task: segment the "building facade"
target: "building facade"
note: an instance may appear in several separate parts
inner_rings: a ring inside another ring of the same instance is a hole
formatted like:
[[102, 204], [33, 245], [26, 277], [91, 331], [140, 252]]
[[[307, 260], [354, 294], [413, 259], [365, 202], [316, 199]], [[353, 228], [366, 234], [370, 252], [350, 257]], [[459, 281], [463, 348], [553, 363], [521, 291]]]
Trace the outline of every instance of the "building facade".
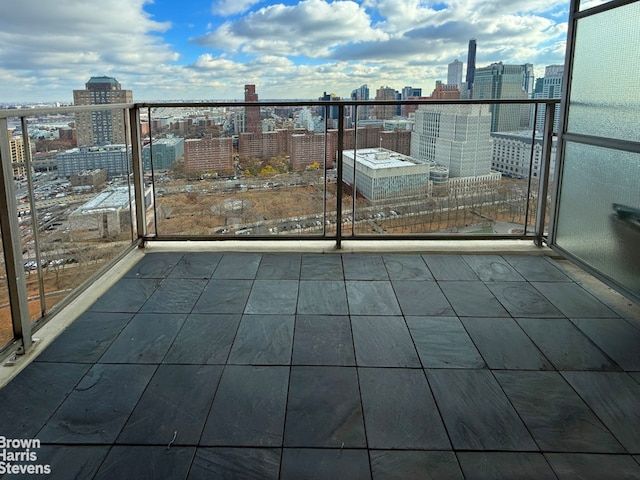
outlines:
[[419, 161], [432, 162], [449, 170], [449, 177], [471, 177], [487, 175], [491, 173], [491, 155], [492, 151], [490, 134], [491, 116], [488, 105], [423, 105], [416, 111], [415, 124], [411, 139], [411, 156]]
[[476, 53], [477, 47], [475, 39], [471, 39], [468, 45], [467, 68], [465, 82], [469, 91], [472, 91], [474, 86], [476, 65]]
[[[545, 74], [539, 86], [540, 91], [535, 93], [535, 98], [539, 98], [560, 99], [562, 94], [562, 87], [564, 72], [564, 65], [551, 65], [545, 67]], [[544, 108], [539, 107], [536, 119], [536, 131], [542, 131], [544, 126]], [[557, 104], [555, 107], [554, 128], [554, 132], [557, 133], [560, 119], [560, 109], [561, 105]]]
[[153, 140], [151, 144], [144, 146], [142, 150], [143, 164], [145, 170], [151, 170], [153, 159], [153, 166], [154, 170], [168, 169], [178, 160], [184, 156], [184, 139], [180, 137], [174, 137], [172, 138], [162, 138]]
[[463, 70], [463, 64], [464, 63], [457, 59], [448, 65], [447, 85], [456, 85], [460, 90], [462, 86]]
[[117, 176], [129, 174], [128, 164], [131, 157], [131, 148], [124, 145], [107, 145], [99, 147], [80, 147], [56, 154], [56, 165], [58, 176], [70, 177], [71, 175], [80, 173], [88, 170], [105, 169], [108, 179]]
[[198, 172], [209, 172], [213, 171], [224, 174], [233, 172], [233, 145], [231, 137], [213, 137], [209, 136], [199, 139], [188, 139], [184, 141], [184, 165], [186, 170]]
[[[541, 134], [537, 131], [534, 139], [532, 130], [523, 132], [501, 133], [495, 133], [491, 135], [493, 143], [492, 150], [492, 169], [510, 177], [521, 178], [538, 177], [540, 172], [540, 164], [543, 153], [543, 139]], [[557, 146], [557, 137], [553, 136], [552, 149], [550, 160], [550, 178], [553, 182]]]
[[[365, 198], [373, 202], [416, 195], [431, 195], [430, 169], [431, 164], [420, 162], [408, 156], [382, 148], [369, 148], [371, 149], [349, 150], [343, 150], [343, 180]], [[354, 162], [355, 164], [355, 177], [354, 174]]]
[[[397, 113], [396, 105], [377, 105], [373, 107], [372, 116], [379, 120], [392, 119]], [[376, 95], [375, 100], [388, 101], [397, 99], [397, 94], [396, 90], [390, 87], [381, 87], [376, 90]]]
[[[75, 121], [78, 146], [86, 146], [118, 144], [125, 144], [125, 119], [121, 111], [100, 110], [102, 111], [93, 111], [79, 112], [75, 114]], [[73, 90], [74, 105], [95, 105], [129, 103], [133, 102], [133, 95], [131, 90], [122, 89], [120, 83], [113, 77], [92, 77], [85, 85], [85, 90]]]
[[[245, 107], [246, 117], [245, 122], [246, 128], [242, 132], [257, 133], [262, 132], [262, 128], [260, 120], [260, 106], [254, 107]], [[256, 92], [256, 85], [244, 85], [244, 102], [258, 102], [258, 95]]]
[[[498, 62], [486, 67], [476, 69], [473, 91], [473, 98], [486, 100], [499, 99], [526, 99], [527, 95], [524, 89], [525, 65], [508, 65]], [[517, 131], [528, 126], [529, 116], [529, 107], [516, 104], [504, 104], [500, 105], [494, 104], [491, 108], [491, 132]]]

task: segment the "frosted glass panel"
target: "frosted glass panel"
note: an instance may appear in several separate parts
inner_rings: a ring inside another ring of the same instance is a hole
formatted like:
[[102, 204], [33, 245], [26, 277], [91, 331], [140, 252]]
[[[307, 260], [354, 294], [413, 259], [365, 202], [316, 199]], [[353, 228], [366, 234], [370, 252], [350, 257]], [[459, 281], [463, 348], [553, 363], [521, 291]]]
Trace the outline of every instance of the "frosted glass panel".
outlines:
[[640, 84], [637, 79], [640, 68], [640, 56], [637, 49], [640, 44], [640, 2], [634, 3], [579, 20], [576, 29], [576, 39], [571, 88], [570, 107], [567, 132], [633, 141], [640, 141]]
[[[640, 155], [632, 153], [573, 143], [568, 143], [566, 147], [558, 227], [556, 240], [558, 245], [636, 294], [640, 296], [640, 181]], [[624, 206], [616, 212], [613, 205]]]

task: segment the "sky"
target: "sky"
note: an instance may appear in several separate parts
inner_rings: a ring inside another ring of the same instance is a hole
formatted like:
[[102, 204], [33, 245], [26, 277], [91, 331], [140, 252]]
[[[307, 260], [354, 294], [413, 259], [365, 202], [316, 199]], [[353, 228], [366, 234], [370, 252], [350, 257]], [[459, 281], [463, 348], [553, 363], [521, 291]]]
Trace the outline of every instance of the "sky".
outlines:
[[83, 0], [23, 0], [12, 2], [2, 0], [0, 19], [0, 103], [51, 102], [72, 102], [74, 89], [82, 89], [91, 76], [114, 76], [125, 89], [133, 90], [134, 101], [242, 99], [244, 84], [255, 84], [260, 99], [316, 99], [326, 91], [344, 98], [361, 85], [368, 84], [372, 97], [380, 86], [422, 88], [424, 96], [431, 93], [437, 79], [446, 82], [448, 64], [457, 58], [466, 65], [469, 38], [477, 41], [477, 68], [499, 61], [516, 64], [533, 63], [537, 77], [543, 76], [545, 65], [564, 63], [569, 0], [453, 0], [435, 1], [413, 0], [284, 0], [278, 3], [261, 0], [102, 0], [98, 2]]

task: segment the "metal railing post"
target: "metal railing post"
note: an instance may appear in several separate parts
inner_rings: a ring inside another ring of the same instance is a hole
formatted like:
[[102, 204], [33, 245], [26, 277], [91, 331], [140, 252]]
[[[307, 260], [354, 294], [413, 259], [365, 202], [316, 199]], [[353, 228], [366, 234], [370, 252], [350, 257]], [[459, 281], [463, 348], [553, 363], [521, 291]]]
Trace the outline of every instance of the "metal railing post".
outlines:
[[137, 239], [144, 239], [147, 235], [147, 231], [144, 178], [141, 137], [141, 128], [140, 124], [139, 111], [137, 107], [129, 108], [129, 125], [132, 150], [132, 162], [136, 220]]
[[[15, 194], [12, 163], [8, 131], [8, 123], [6, 118], [0, 118], [0, 172], [2, 177], [0, 181], [0, 224], [7, 277], [7, 282], [14, 336], [22, 341], [22, 353], [28, 351], [32, 344], [31, 327], [22, 253], [22, 245], [17, 215], [17, 204]], [[27, 131], [22, 133], [27, 136]]]
[[536, 217], [536, 226], [534, 243], [538, 246], [542, 246], [546, 214], [547, 198], [550, 167], [553, 142], [553, 130], [555, 114], [555, 103], [547, 102], [545, 106], [545, 112], [543, 134], [543, 149], [540, 170], [537, 208]]
[[344, 105], [340, 104], [338, 108], [338, 134], [337, 157], [337, 170], [336, 197], [337, 201], [336, 208], [336, 248], [341, 250], [342, 232], [342, 211], [343, 189], [342, 174], [343, 176], [343, 164], [344, 134]]

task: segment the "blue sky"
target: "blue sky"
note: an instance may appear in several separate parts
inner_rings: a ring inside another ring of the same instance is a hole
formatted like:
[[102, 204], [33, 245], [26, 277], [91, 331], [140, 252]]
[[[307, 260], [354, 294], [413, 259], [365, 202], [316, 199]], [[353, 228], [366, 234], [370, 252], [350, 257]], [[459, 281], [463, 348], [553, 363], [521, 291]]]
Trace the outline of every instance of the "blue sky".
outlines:
[[261, 99], [316, 98], [326, 91], [344, 97], [366, 82], [371, 91], [387, 85], [400, 90], [405, 86], [421, 87], [424, 94], [431, 94], [436, 80], [446, 81], [447, 65], [456, 59], [466, 62], [468, 39], [477, 38], [477, 67], [496, 62], [534, 64], [537, 76], [543, 75], [545, 65], [563, 63], [569, 0], [457, 0], [432, 2], [420, 0], [289, 0], [278, 2], [247, 0], [188, 0], [103, 0], [99, 2], [22, 0], [4, 8], [0, 20], [0, 102], [72, 101], [72, 89], [80, 89], [91, 76], [112, 76], [133, 93], [136, 101], [169, 100], [206, 100], [242, 98], [244, 83], [255, 83]]

